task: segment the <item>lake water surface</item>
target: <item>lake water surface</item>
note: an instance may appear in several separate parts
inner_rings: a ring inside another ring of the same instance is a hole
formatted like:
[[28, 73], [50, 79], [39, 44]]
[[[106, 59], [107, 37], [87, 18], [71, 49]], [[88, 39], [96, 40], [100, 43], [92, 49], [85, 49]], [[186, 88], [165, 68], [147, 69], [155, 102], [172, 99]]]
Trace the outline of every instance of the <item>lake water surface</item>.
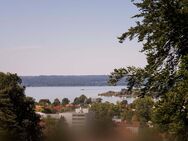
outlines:
[[[61, 100], [64, 98], [68, 98], [71, 102], [75, 99], [74, 98], [79, 96], [83, 94], [87, 96], [89, 99], [89, 97], [93, 98], [97, 98], [99, 97], [98, 95], [99, 93], [103, 93], [109, 91], [119, 91], [126, 87], [120, 86], [84, 86], [80, 87], [81, 86], [77, 87], [27, 87], [25, 92], [27, 96], [33, 97], [36, 101], [39, 101], [41, 99], [50, 99], [50, 101], [52, 101], [56, 98], [60, 99]], [[104, 100], [102, 101], [107, 101], [115, 103], [115, 102], [123, 100], [121, 99], [123, 98], [113, 97], [100, 97]], [[130, 103], [133, 101], [133, 98], [127, 98], [129, 104]]]

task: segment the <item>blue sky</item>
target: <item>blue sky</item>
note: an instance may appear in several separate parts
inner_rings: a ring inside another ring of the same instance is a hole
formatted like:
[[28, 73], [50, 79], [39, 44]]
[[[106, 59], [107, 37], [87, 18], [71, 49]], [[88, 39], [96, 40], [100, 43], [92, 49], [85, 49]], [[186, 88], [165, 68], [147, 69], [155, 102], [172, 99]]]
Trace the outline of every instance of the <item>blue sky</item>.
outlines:
[[118, 43], [117, 37], [127, 30], [129, 27], [134, 25], [134, 20], [130, 18], [137, 12], [138, 12], [134, 5], [128, 0], [1, 0], [0, 11], [0, 25], [1, 29], [0, 36], [0, 71], [17, 73], [20, 75], [72, 75], [95, 74], [109, 74], [114, 68], [125, 67], [131, 65], [142, 67], [146, 64], [145, 57], [139, 50], [141, 50], [141, 44], [139, 44], [135, 41], [127, 41], [122, 44]]

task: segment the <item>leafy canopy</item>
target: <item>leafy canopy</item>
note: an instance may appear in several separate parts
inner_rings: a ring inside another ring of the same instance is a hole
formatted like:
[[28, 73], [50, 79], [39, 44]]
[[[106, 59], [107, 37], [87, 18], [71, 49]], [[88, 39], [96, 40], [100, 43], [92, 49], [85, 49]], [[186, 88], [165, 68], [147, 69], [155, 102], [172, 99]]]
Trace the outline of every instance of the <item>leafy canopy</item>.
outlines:
[[[155, 103], [155, 107], [152, 111], [152, 116], [153, 124], [163, 132], [169, 135], [169, 140], [184, 141], [188, 140], [188, 68], [188, 0], [138, 0], [140, 1], [133, 4], [139, 9], [139, 13], [132, 18], [137, 18], [136, 26], [132, 27], [126, 32], [119, 37], [119, 40], [122, 44], [128, 37], [130, 40], [137, 38], [139, 42], [143, 42], [143, 47], [141, 51], [146, 55], [147, 65], [143, 68], [129, 67], [125, 68], [115, 69], [111, 74], [110, 79], [110, 83], [115, 85], [121, 78], [125, 77], [128, 81], [128, 90], [131, 92], [132, 89], [139, 89], [141, 92], [141, 96], [149, 95], [161, 98]], [[142, 116], [144, 112], [141, 111]]]
[[132, 67], [116, 69], [111, 73], [110, 80], [110, 84], [115, 84], [122, 78], [126, 76], [128, 80], [128, 86], [129, 90], [135, 88], [139, 88], [143, 90], [143, 94], [157, 94], [157, 96], [161, 95], [171, 89], [177, 82], [182, 80], [183, 76], [178, 73], [180, 65], [182, 61], [188, 54], [188, 0], [143, 0], [140, 2], [135, 2], [134, 5], [139, 9], [140, 13], [132, 17], [137, 19], [135, 27], [131, 27], [128, 31], [124, 33], [118, 38], [121, 43], [128, 38], [131, 40], [134, 38], [138, 38], [138, 42], [142, 42], [143, 44], [142, 52], [146, 55], [147, 59], [147, 64], [145, 68], [140, 68]]
[[21, 86], [21, 79], [15, 74], [9, 74], [0, 73], [0, 139], [3, 138], [3, 140], [28, 141], [40, 141], [42, 135], [41, 128], [39, 125], [40, 120], [40, 116], [36, 115], [34, 110], [35, 104], [33, 99], [25, 96], [24, 92], [25, 88]]

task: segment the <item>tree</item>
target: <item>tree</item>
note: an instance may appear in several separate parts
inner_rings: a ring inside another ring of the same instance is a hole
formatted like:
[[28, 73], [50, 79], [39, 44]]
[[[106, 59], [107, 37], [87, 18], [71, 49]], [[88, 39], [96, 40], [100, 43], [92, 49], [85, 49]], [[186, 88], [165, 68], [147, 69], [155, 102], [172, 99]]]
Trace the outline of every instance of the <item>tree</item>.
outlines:
[[57, 98], [55, 99], [54, 100], [53, 105], [56, 106], [60, 105], [61, 103], [59, 99]]
[[128, 105], [128, 101], [127, 100], [123, 100], [119, 103], [124, 107], [126, 107]]
[[41, 140], [42, 134], [41, 127], [39, 126], [40, 118], [34, 111], [35, 107], [35, 103], [33, 99], [25, 96], [24, 92], [25, 88], [21, 85], [21, 80], [16, 74], [12, 74], [8, 73], [9, 74], [0, 73], [0, 133], [4, 133], [2, 138], [6, 138], [7, 140], [24, 141], [39, 141]]
[[67, 98], [63, 98], [62, 101], [62, 105], [64, 106], [70, 103], [70, 100]]
[[75, 98], [73, 103], [76, 104], [85, 104], [85, 103], [87, 99], [88, 98], [84, 95], [79, 96], [81, 97], [77, 97]]
[[134, 3], [141, 12], [133, 17], [139, 19], [136, 23], [136, 27], [132, 27], [119, 38], [120, 42], [123, 42], [127, 37], [131, 40], [136, 37], [138, 38], [138, 42], [143, 42], [143, 47], [142, 52], [146, 55], [148, 63], [144, 69], [140, 68], [132, 67], [116, 69], [113, 72], [110, 77], [110, 82], [114, 84], [121, 78], [126, 76], [128, 80], [129, 91], [130, 90], [135, 87], [142, 88], [144, 94], [155, 94], [160, 95], [169, 90], [174, 86], [175, 86], [177, 82], [183, 80], [182, 76], [178, 74], [179, 66], [184, 58], [188, 55], [188, 18], [188, 7], [187, 0], [161, 0], [157, 1], [151, 0], [144, 0], [139, 3]]
[[122, 102], [120, 103], [122, 108], [121, 117], [124, 121], [125, 119], [127, 123], [132, 123], [132, 119], [134, 115], [135, 117], [135, 112], [134, 108], [135, 110], [135, 105], [133, 103], [129, 104], [126, 105], [126, 107], [123, 103], [122, 105]]
[[[154, 118], [157, 126], [163, 129], [164, 132], [175, 135], [175, 139], [183, 141], [187, 141], [188, 139], [187, 132], [188, 134], [188, 116], [184, 116], [183, 120], [184, 121], [180, 120], [181, 124], [177, 126], [170, 126], [167, 124], [173, 125], [177, 125], [179, 121], [174, 119], [181, 119], [183, 115], [187, 115], [188, 108], [187, 105], [187, 98], [188, 92], [184, 89], [188, 87], [187, 79], [188, 80], [188, 21], [188, 0], [143, 0], [139, 2], [134, 3], [140, 12], [133, 17], [138, 19], [136, 22], [136, 26], [129, 29], [128, 32], [123, 33], [119, 40], [122, 43], [125, 39], [129, 38], [131, 40], [137, 37], [138, 41], [143, 43], [142, 52], [146, 55], [147, 59], [147, 65], [143, 68], [129, 67], [125, 68], [115, 69], [111, 74], [109, 83], [116, 84], [121, 78], [125, 77], [128, 81], [128, 89], [130, 92], [134, 89], [137, 88], [141, 90], [141, 96], [148, 95], [156, 97], [160, 97], [161, 100], [156, 104], [155, 114], [153, 114], [158, 116]], [[170, 111], [173, 109], [165, 109], [164, 105], [170, 106], [172, 103], [177, 106], [173, 107], [174, 112]], [[177, 107], [180, 107], [182, 113], [178, 115]], [[179, 100], [180, 97], [183, 102], [183, 105]], [[174, 117], [173, 121], [170, 117]], [[183, 136], [182, 139], [178, 137]]]
[[95, 112], [95, 123], [94, 128], [95, 126], [95, 132], [96, 130], [97, 134], [104, 134], [111, 130], [113, 126], [112, 118], [114, 115], [113, 107], [114, 105], [110, 103], [106, 102], [107, 103], [93, 103], [91, 106], [91, 110]]
[[102, 98], [96, 98], [96, 102], [99, 103], [103, 102], [102, 101]]
[[40, 99], [39, 102], [40, 105], [45, 106], [52, 104], [51, 103], [49, 99]]
[[135, 100], [133, 103], [135, 107], [135, 110], [136, 114], [140, 121], [141, 125], [142, 126], [146, 126], [146, 123], [151, 120], [153, 105], [154, 107], [154, 102], [152, 98], [150, 97], [143, 97], [145, 98], [140, 98]]
[[42, 111], [42, 113], [49, 114], [53, 114], [57, 113], [57, 110], [55, 110], [51, 107], [44, 107]]
[[46, 141], [67, 141], [71, 140], [71, 136], [72, 137], [70, 134], [68, 124], [67, 124], [65, 119], [63, 118], [65, 117], [61, 117], [61, 118], [57, 120], [58, 119], [52, 119], [54, 118], [46, 117], [48, 118], [44, 119], [45, 123], [45, 131], [44, 131], [45, 133]]
[[[188, 135], [188, 79], [185, 80], [185, 81], [179, 84], [171, 91], [165, 94], [165, 98], [163, 98], [156, 103], [155, 106], [153, 113], [153, 120], [156, 126], [162, 132], [163, 132], [167, 133], [170, 138], [171, 141], [175, 140], [178, 141], [187, 141]], [[187, 75], [188, 77], [188, 72]]]
[[85, 104], [92, 104], [92, 100], [93, 99], [90, 98], [86, 99]]

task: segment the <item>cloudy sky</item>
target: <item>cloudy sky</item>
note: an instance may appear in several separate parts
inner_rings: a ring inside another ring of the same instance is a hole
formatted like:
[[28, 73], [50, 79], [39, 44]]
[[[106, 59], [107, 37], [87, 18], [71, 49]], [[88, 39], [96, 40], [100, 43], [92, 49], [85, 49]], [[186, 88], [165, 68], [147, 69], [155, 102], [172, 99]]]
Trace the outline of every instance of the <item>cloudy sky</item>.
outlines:
[[122, 44], [118, 43], [117, 37], [127, 30], [129, 27], [134, 25], [134, 20], [130, 18], [138, 11], [130, 1], [132, 0], [1, 0], [0, 9], [0, 71], [7, 72], [17, 73], [20, 75], [72, 75], [95, 74], [109, 74], [115, 68], [124, 67], [132, 65], [142, 67], [146, 64], [145, 57], [142, 53], [138, 52], [141, 50], [141, 44], [138, 44], [137, 41], [127, 41]]

